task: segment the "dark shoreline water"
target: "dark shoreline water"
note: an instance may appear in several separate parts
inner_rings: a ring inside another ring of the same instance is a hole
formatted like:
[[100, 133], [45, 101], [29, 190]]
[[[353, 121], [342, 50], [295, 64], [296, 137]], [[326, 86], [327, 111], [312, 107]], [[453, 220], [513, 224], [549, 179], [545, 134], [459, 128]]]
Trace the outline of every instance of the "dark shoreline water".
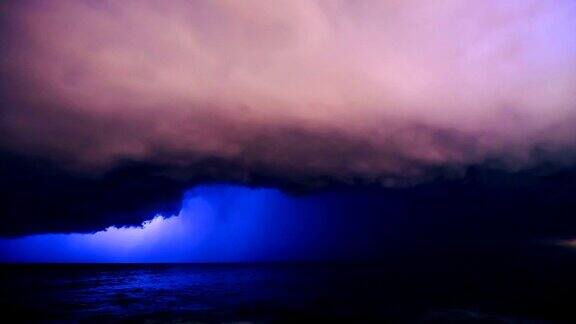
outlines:
[[525, 261], [494, 260], [489, 264], [469, 260], [448, 265], [407, 261], [391, 263], [356, 264], [326, 263], [258, 264], [0, 264], [0, 283], [2, 288], [0, 322], [6, 323], [19, 322], [147, 322], [152, 323], [194, 321], [213, 323], [236, 321], [260, 322], [335, 321], [365, 322], [372, 321], [403, 323], [518, 323], [573, 322], [576, 316], [572, 314], [574, 282], [570, 277], [576, 273], [573, 256], [560, 256], [530, 264]]

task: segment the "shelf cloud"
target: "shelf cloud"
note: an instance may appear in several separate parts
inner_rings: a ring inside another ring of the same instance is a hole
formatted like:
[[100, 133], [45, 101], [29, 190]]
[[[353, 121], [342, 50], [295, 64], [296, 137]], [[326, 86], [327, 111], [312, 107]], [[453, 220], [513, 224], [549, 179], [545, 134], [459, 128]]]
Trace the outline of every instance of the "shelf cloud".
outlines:
[[[158, 212], [166, 201], [176, 202], [187, 185], [204, 181], [227, 181], [278, 186], [292, 191], [331, 185], [405, 187], [443, 178], [464, 179], [471, 168], [486, 165], [509, 173], [543, 168], [572, 168], [576, 143], [576, 2], [567, 0], [443, 1], [388, 0], [332, 1], [313, 0], [187, 1], [157, 1], [29, 0], [0, 3], [0, 33], [3, 43], [0, 53], [0, 143], [4, 188], [3, 217], [16, 219], [22, 208], [34, 208], [38, 222], [12, 221], [0, 233], [9, 234], [50, 231], [95, 231], [111, 225], [138, 224]], [[38, 201], [36, 206], [26, 206], [25, 201]]]

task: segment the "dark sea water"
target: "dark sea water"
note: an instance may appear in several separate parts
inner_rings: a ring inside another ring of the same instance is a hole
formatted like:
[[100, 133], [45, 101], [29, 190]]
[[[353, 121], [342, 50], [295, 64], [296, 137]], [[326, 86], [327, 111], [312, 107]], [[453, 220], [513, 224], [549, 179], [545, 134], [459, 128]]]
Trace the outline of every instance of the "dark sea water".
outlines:
[[380, 322], [405, 323], [520, 323], [573, 322], [576, 317], [576, 293], [574, 282], [571, 277], [576, 275], [572, 256], [560, 256], [533, 263], [508, 258], [488, 264], [468, 260], [461, 263], [455, 261], [448, 265], [430, 259], [425, 263], [406, 260], [388, 264], [281, 264], [269, 265], [223, 264], [101, 264], [67, 265], [4, 265], [0, 267], [2, 289], [0, 323], [27, 322], [83, 322], [102, 323], [113, 322], [156, 323], [205, 322], [209, 323], [232, 322], [322, 322], [347, 321], [353, 323]]

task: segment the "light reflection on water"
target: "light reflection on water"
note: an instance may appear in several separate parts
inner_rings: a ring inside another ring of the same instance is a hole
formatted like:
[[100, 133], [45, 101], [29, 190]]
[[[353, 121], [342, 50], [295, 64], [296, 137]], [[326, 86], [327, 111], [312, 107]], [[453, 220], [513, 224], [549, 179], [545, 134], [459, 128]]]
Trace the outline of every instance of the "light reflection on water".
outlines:
[[[275, 322], [281, 320], [348, 320], [353, 321], [373, 319], [404, 322], [415, 322], [432, 319], [440, 323], [455, 318], [466, 321], [508, 322], [526, 318], [527, 304], [542, 308], [545, 294], [527, 295], [513, 303], [507, 293], [516, 298], [526, 284], [521, 277], [511, 272], [502, 272], [502, 277], [486, 277], [476, 284], [465, 278], [455, 279], [452, 273], [428, 271], [410, 272], [407, 268], [361, 265], [192, 265], [183, 265], [34, 265], [6, 266], [1, 268], [2, 314], [27, 322], [48, 321], [83, 321], [92, 322], [129, 321], [140, 322], [146, 320], [154, 322], [189, 320], [209, 322], [238, 321]], [[511, 292], [502, 287], [514, 288]]]

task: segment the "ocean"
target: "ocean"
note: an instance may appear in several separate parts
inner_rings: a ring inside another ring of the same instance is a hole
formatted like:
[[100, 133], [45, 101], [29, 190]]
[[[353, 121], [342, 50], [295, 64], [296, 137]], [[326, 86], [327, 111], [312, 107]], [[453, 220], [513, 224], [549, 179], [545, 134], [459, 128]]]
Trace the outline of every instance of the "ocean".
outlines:
[[337, 322], [363, 323], [370, 322], [411, 323], [549, 323], [574, 321], [574, 269], [573, 255], [532, 264], [510, 258], [489, 265], [467, 261], [463, 265], [455, 261], [449, 266], [431, 261], [424, 263], [406, 260], [391, 264], [377, 263], [361, 263], [227, 264], [23, 264], [4, 265], [0, 266], [1, 304], [0, 322], [85, 323], [173, 323], [190, 322], [213, 323], [240, 322], [268, 323]]

